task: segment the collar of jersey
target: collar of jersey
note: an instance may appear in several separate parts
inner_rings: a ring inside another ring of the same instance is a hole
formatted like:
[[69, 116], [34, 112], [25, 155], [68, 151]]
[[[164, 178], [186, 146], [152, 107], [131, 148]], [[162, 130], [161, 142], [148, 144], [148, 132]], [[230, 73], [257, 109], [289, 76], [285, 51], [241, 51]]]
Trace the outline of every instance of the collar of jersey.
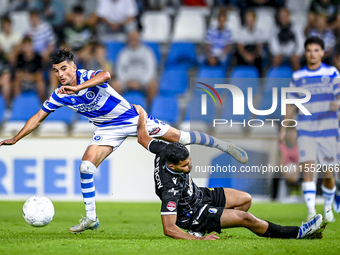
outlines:
[[178, 172], [171, 170], [168, 166], [166, 162], [166, 169], [171, 173], [176, 175], [180, 175], [184, 173], [181, 172]]

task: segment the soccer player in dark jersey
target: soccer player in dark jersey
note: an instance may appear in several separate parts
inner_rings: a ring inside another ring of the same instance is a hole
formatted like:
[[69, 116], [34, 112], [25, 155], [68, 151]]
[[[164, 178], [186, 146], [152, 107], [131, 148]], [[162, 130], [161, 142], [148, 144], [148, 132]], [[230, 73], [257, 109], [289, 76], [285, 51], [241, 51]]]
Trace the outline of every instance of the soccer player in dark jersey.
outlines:
[[[190, 177], [190, 172], [192, 167], [189, 152], [183, 144], [177, 142], [169, 143], [155, 139], [149, 136], [146, 125], [147, 115], [141, 106], [134, 106], [140, 115], [137, 128], [138, 132], [138, 142], [144, 147], [156, 155], [154, 163], [155, 165], [154, 176], [156, 193], [162, 201], [161, 212], [164, 234], [170, 237], [178, 239], [188, 239], [215, 240], [220, 238], [214, 233], [204, 236], [205, 232], [210, 233], [214, 231], [220, 233], [222, 228], [244, 227], [247, 228], [259, 236], [273, 238], [293, 238], [299, 239], [304, 238], [312, 234], [319, 229], [322, 222], [322, 215], [318, 214], [309, 221], [299, 226], [281, 226], [258, 218], [247, 212], [251, 205], [251, 196], [247, 193], [237, 190], [229, 188], [205, 188], [197, 187]], [[188, 229], [188, 234], [181, 229]]]

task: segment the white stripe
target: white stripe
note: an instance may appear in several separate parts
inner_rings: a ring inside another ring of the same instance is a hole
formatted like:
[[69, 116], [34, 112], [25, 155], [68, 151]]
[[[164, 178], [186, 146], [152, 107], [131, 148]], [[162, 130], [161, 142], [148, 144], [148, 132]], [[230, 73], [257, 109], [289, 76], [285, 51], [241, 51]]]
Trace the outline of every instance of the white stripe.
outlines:
[[201, 141], [201, 137], [198, 131], [194, 131], [194, 132], [196, 138], [196, 142], [195, 143], [199, 144]]
[[161, 212], [161, 215], [177, 215], [177, 213], [175, 212]]
[[210, 139], [208, 135], [204, 133], [203, 134], [205, 135], [206, 139], [205, 145], [208, 145], [210, 141]]
[[87, 183], [90, 183], [94, 181], [94, 179], [92, 178], [90, 179], [81, 179], [81, 183], [85, 183], [83, 184]]
[[[325, 101], [311, 102], [310, 102], [303, 104], [306, 109], [309, 110], [311, 114], [316, 113], [329, 111], [330, 109], [330, 100]], [[301, 111], [298, 113], [302, 115], [303, 114]]]
[[200, 210], [199, 214], [196, 218], [196, 220], [198, 220], [206, 207], [207, 207], [208, 204], [205, 204]]
[[92, 188], [82, 189], [84, 188], [81, 189], [82, 193], [89, 193], [95, 191], [95, 187], [90, 187]]

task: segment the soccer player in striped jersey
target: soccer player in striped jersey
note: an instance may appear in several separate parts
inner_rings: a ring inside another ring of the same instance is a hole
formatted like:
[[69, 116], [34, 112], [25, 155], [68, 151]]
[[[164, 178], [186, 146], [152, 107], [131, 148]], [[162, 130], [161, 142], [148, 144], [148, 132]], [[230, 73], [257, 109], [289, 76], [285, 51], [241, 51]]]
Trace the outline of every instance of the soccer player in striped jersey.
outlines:
[[[53, 70], [61, 84], [50, 96], [44, 103], [41, 110], [40, 110], [28, 120], [22, 130], [14, 137], [0, 142], [0, 145], [12, 145], [36, 129], [45, 118], [60, 107], [65, 106], [84, 116], [97, 127], [91, 142], [84, 153], [80, 167], [82, 193], [85, 205], [86, 217], [82, 218], [79, 224], [70, 228], [70, 232], [75, 233], [80, 233], [88, 229], [94, 229], [98, 228], [99, 224], [95, 208], [95, 188], [93, 176], [97, 168], [104, 159], [120, 146], [127, 136], [137, 136], [137, 125], [139, 116], [134, 107], [129, 103], [111, 87], [106, 83], [110, 78], [110, 74], [104, 71], [78, 70], [73, 61], [73, 54], [69, 51], [65, 49], [60, 49], [56, 53], [52, 54], [51, 59], [53, 66]], [[148, 116], [148, 120], [147, 125], [149, 134], [153, 137], [157, 137], [172, 142], [180, 142], [183, 144], [199, 144], [215, 148], [227, 153], [232, 156], [241, 163], [246, 163], [248, 159], [247, 155], [245, 151], [229, 142], [222, 141], [211, 136], [200, 132], [186, 132], [178, 130], [166, 124], [152, 116]]]
[[[297, 120], [298, 123], [296, 127], [298, 134], [299, 160], [304, 172], [303, 177], [302, 189], [304, 194], [304, 198], [308, 209], [308, 219], [316, 215], [315, 205], [316, 191], [316, 185], [313, 180], [314, 176], [314, 172], [319, 171], [323, 172], [325, 168], [322, 190], [325, 202], [324, 205], [324, 221], [331, 222], [335, 221], [332, 210], [332, 203], [334, 198], [335, 188], [334, 178], [332, 168], [337, 163], [336, 158], [336, 142], [338, 135], [338, 122], [336, 112], [340, 106], [339, 72], [335, 67], [327, 65], [321, 62], [324, 55], [324, 41], [318, 37], [310, 37], [305, 42], [305, 55], [307, 62], [307, 66], [293, 73], [293, 78], [290, 87], [295, 88], [304, 88], [309, 90], [311, 94], [311, 100], [303, 105], [312, 115], [304, 115], [300, 110]], [[292, 119], [296, 109], [296, 105], [287, 105], [286, 114], [283, 119]], [[278, 141], [283, 142], [286, 134], [286, 127], [281, 127]], [[292, 98], [302, 98], [306, 95], [298, 93], [292, 93], [288, 96]], [[320, 170], [320, 166], [324, 167]]]

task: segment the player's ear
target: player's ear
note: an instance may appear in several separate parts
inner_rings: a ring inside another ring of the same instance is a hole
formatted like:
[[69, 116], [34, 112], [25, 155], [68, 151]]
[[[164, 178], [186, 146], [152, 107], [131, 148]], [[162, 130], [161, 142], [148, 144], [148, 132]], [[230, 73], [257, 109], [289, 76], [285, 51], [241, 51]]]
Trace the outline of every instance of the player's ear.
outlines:
[[172, 163], [168, 163], [167, 165], [171, 170], [175, 170], [174, 164]]

